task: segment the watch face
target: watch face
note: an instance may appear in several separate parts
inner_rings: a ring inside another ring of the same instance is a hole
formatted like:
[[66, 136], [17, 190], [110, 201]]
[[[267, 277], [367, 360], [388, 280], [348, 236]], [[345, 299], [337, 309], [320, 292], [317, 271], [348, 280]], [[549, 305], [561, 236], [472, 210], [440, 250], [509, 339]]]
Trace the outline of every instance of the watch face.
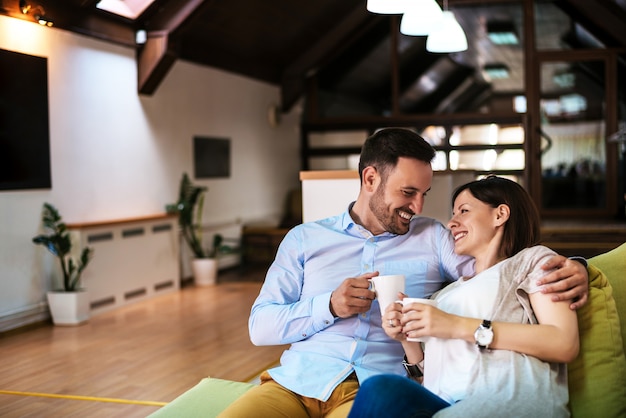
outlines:
[[492, 343], [493, 337], [493, 333], [492, 329], [480, 327], [481, 328], [478, 328], [475, 334], [475, 338], [478, 345], [483, 346], [487, 346]]

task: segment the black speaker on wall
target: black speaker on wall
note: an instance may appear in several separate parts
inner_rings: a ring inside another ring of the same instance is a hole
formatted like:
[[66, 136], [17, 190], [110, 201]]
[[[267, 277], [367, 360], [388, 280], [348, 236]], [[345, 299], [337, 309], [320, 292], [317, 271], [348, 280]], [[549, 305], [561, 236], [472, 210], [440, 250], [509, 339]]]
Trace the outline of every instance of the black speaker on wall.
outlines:
[[51, 171], [49, 137], [48, 94], [47, 59], [0, 49], [0, 190], [51, 189]]

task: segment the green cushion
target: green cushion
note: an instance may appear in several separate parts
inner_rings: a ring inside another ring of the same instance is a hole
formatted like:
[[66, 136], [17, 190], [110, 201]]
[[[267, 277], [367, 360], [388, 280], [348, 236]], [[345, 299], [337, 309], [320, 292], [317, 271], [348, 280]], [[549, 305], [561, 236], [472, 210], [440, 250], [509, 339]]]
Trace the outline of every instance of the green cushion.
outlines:
[[624, 352], [626, 353], [626, 242], [620, 246], [610, 251], [589, 259], [589, 263], [600, 269], [607, 277], [614, 291], [613, 294], [617, 307], [620, 319], [622, 340]]
[[215, 417], [231, 403], [251, 388], [255, 386], [254, 384], [210, 378], [204, 378], [198, 384], [181, 395], [174, 400], [150, 415], [149, 418], [196, 418], [208, 418]]
[[580, 352], [577, 358], [568, 365], [568, 377], [570, 397], [570, 407], [573, 418], [593, 418], [597, 417], [610, 418], [626, 417], [626, 360], [624, 353], [616, 304], [612, 296], [613, 290], [605, 274], [593, 265], [591, 261], [588, 268], [590, 284], [588, 303], [578, 311], [578, 317], [580, 337]]

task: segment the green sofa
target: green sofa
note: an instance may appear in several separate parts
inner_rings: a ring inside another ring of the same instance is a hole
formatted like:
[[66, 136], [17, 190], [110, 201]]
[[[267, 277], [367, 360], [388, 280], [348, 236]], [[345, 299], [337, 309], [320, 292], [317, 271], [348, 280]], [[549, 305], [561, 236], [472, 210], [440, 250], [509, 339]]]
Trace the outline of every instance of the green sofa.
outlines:
[[[626, 243], [613, 250], [589, 259], [590, 301], [578, 311], [581, 348], [578, 358], [569, 365], [570, 406], [573, 418], [615, 418], [626, 417], [626, 331]], [[236, 382], [206, 377], [195, 386], [152, 414], [150, 418], [167, 418], [215, 417], [229, 404], [254, 385], [250, 383]]]

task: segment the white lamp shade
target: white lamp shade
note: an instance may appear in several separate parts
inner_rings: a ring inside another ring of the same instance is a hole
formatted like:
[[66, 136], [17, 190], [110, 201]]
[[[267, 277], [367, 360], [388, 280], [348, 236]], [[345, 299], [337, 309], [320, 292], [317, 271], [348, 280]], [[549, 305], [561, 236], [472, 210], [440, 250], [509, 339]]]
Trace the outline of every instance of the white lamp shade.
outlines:
[[413, 0], [401, 19], [400, 32], [405, 35], [416, 36], [424, 36], [429, 34], [440, 25], [440, 21], [442, 17], [442, 10], [435, 0]]
[[441, 20], [439, 23], [439, 27], [429, 34], [426, 44], [427, 51], [437, 53], [443, 53], [458, 52], [466, 50], [468, 48], [467, 39], [463, 30], [451, 11], [443, 11]]
[[411, 0], [367, 0], [367, 9], [369, 12], [381, 14], [401, 14], [405, 12], [408, 8]]

